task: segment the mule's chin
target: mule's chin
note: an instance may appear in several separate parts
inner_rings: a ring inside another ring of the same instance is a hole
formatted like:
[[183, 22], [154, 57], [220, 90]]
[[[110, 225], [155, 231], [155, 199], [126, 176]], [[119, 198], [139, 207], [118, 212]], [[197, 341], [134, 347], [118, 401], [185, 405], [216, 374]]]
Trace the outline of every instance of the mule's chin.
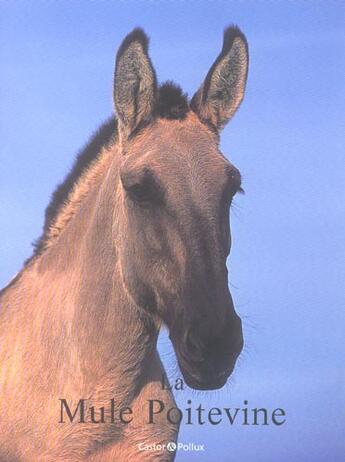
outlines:
[[204, 378], [197, 376], [199, 375], [190, 373], [186, 368], [181, 368], [181, 371], [186, 384], [191, 388], [198, 390], [216, 390], [221, 388], [226, 384], [228, 377], [229, 379], [230, 374], [223, 374], [216, 377], [212, 377]]

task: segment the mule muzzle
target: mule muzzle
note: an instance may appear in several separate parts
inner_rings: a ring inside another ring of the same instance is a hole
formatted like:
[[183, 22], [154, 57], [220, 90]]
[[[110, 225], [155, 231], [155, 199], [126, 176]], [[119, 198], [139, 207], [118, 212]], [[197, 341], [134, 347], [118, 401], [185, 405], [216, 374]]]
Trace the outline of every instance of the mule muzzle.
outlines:
[[200, 325], [196, 324], [187, 328], [185, 328], [183, 332], [173, 331], [169, 334], [174, 346], [178, 362], [185, 381], [192, 388], [202, 390], [212, 390], [222, 388], [225, 384], [233, 371], [238, 357], [242, 350], [243, 346], [243, 337], [241, 321], [239, 317], [235, 314], [225, 325], [220, 331], [215, 333], [215, 329], [212, 329], [212, 323]]

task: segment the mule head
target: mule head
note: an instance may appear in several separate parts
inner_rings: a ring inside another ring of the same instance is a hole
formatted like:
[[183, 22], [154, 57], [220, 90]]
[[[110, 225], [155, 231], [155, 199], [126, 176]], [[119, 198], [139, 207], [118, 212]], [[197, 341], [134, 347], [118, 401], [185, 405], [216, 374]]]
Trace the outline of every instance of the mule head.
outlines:
[[225, 30], [222, 51], [210, 69], [202, 85], [189, 103], [178, 87], [168, 84], [158, 87], [155, 73], [148, 54], [148, 40], [143, 31], [137, 28], [125, 39], [117, 55], [115, 75], [114, 98], [118, 118], [122, 155], [120, 171], [121, 217], [119, 221], [122, 227], [117, 245], [123, 281], [129, 294], [138, 306], [147, 311], [167, 325], [180, 367], [187, 384], [196, 389], [214, 389], [222, 387], [231, 373], [243, 345], [241, 322], [235, 311], [228, 285], [227, 259], [231, 244], [229, 218], [229, 209], [233, 197], [241, 188], [241, 174], [219, 151], [219, 132], [236, 111], [243, 97], [247, 75], [248, 53], [245, 37], [237, 28], [231, 27]]

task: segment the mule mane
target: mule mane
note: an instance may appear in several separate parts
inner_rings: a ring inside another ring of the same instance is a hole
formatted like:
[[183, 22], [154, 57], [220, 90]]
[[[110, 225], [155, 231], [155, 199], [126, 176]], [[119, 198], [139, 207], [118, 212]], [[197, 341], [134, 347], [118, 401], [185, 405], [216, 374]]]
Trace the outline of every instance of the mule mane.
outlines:
[[84, 148], [77, 156], [71, 170], [67, 175], [62, 183], [57, 186], [45, 211], [45, 218], [42, 235], [34, 242], [34, 255], [38, 255], [44, 249], [48, 232], [60, 211], [65, 204], [75, 184], [81, 177], [88, 168], [92, 162], [96, 159], [102, 148], [110, 144], [113, 139], [115, 141], [117, 129], [117, 122], [115, 118], [111, 118], [105, 122], [91, 138]]
[[[33, 243], [34, 253], [25, 263], [29, 262], [36, 256], [40, 255], [44, 250], [50, 237], [50, 231], [52, 226], [56, 221], [61, 211], [65, 207], [76, 184], [81, 182], [86, 174], [90, 169], [104, 148], [109, 146], [117, 140], [117, 121], [114, 116], [105, 122], [91, 138], [82, 151], [78, 154], [71, 170], [67, 175], [62, 183], [57, 186], [45, 211], [45, 218], [42, 235]], [[189, 104], [187, 95], [183, 93], [180, 87], [171, 82], [166, 82], [159, 87], [158, 92], [158, 96], [155, 111], [155, 116], [159, 118], [172, 119], [176, 119], [180, 120], [184, 119], [189, 110]]]

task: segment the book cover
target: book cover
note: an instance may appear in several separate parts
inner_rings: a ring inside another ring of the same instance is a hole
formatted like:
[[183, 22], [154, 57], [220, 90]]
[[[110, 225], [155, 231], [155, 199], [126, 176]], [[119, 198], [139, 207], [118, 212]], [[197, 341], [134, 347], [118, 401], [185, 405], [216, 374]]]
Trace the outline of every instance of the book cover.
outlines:
[[344, 2], [338, 1], [80, 1], [6, 1], [0, 2], [0, 128], [1, 132], [0, 291], [0, 462], [200, 462], [341, 462], [344, 458], [344, 278], [344, 85]]

